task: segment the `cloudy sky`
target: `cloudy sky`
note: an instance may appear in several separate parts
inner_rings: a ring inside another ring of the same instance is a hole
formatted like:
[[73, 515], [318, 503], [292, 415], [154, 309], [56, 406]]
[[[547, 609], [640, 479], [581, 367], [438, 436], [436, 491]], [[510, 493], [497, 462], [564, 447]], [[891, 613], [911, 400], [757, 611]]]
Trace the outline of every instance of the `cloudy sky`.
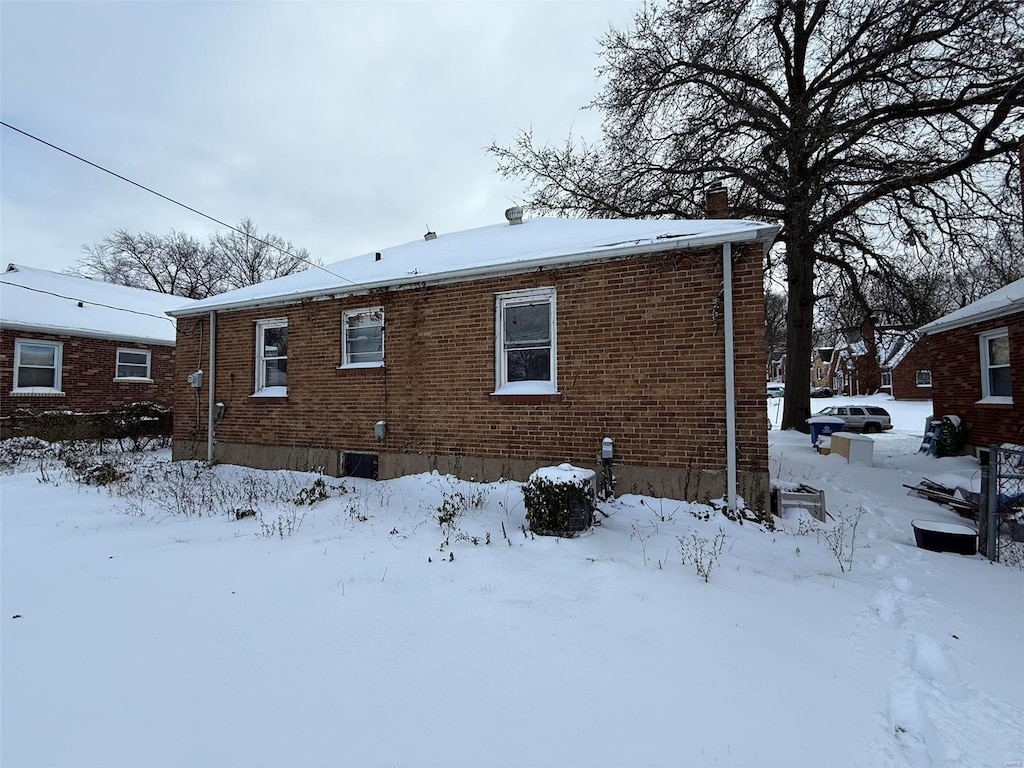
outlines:
[[[599, 114], [581, 109], [598, 93], [598, 38], [611, 27], [625, 27], [639, 3], [626, 1], [462, 2], [20, 2], [0, 1], [0, 113], [4, 121], [231, 224], [249, 215], [261, 229], [284, 237], [326, 263], [419, 238], [428, 227], [440, 233], [501, 222], [506, 207], [521, 200], [523, 186], [500, 178], [484, 149], [492, 141], [511, 143], [518, 129], [533, 128], [536, 137], [559, 143], [570, 132], [595, 140], [599, 135]], [[174, 228], [204, 239], [217, 225], [0, 126], [0, 246], [3, 260], [62, 271], [75, 265], [84, 244], [95, 243], [118, 228], [164, 234]]]

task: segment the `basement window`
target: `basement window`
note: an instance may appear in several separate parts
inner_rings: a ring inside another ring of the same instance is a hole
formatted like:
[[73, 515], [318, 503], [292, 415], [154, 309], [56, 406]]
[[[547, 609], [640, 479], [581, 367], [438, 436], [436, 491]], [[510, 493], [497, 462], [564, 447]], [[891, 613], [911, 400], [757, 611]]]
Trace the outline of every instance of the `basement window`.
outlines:
[[528, 395], [557, 394], [556, 292], [554, 288], [541, 288], [496, 294], [496, 382], [495, 395]]
[[149, 350], [138, 349], [118, 348], [116, 358], [116, 381], [139, 381], [152, 383], [151, 372], [151, 354]]
[[288, 336], [287, 318], [276, 318], [256, 321], [256, 348], [255, 395], [260, 396], [287, 396], [287, 386]]
[[345, 311], [342, 318], [342, 368], [380, 367], [384, 365], [384, 312], [382, 306]]
[[55, 394], [62, 395], [62, 362], [63, 344], [59, 342], [52, 342], [16, 339], [13, 384], [13, 392], [19, 394]]
[[1008, 328], [999, 329], [979, 334], [981, 373], [982, 403], [1003, 403], [1012, 404], [1011, 375]]

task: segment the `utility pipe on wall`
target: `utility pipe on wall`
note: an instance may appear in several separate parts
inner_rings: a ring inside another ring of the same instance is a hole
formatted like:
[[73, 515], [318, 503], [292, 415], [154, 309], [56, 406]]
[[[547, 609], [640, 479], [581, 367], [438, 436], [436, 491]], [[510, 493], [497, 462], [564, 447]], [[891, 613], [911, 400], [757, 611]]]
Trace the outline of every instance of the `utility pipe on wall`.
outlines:
[[737, 510], [736, 423], [734, 353], [733, 322], [732, 265], [731, 243], [725, 243], [722, 247], [723, 275], [725, 350], [725, 390], [726, 412], [727, 490], [727, 505], [730, 510]]
[[214, 459], [214, 415], [215, 411], [216, 345], [216, 322], [217, 316], [215, 311], [210, 311], [209, 316], [210, 323], [209, 342], [208, 404], [207, 464], [212, 464]]

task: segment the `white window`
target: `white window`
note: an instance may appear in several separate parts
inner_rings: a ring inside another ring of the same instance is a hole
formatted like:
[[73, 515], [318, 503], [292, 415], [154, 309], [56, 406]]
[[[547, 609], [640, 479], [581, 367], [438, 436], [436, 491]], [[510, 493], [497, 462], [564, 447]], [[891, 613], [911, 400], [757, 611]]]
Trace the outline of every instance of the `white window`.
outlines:
[[287, 384], [288, 336], [286, 318], [259, 320], [256, 326], [256, 394], [266, 396], [285, 396]]
[[881, 387], [892, 387], [892, 376], [891, 371], [882, 371], [881, 374]]
[[342, 367], [378, 367], [384, 365], [384, 314], [382, 306], [346, 311], [342, 315]]
[[62, 379], [62, 343], [16, 339], [13, 390], [28, 393], [61, 393]]
[[1012, 402], [1010, 360], [1008, 330], [1004, 328], [979, 334], [980, 347], [982, 395], [983, 399], [999, 402]]
[[120, 348], [117, 350], [116, 367], [116, 379], [138, 379], [151, 381], [151, 354], [149, 350]]
[[554, 287], [496, 294], [496, 394], [553, 394], [557, 392], [556, 295]]
[[916, 387], [932, 387], [932, 380], [930, 370], [918, 370], [916, 373]]

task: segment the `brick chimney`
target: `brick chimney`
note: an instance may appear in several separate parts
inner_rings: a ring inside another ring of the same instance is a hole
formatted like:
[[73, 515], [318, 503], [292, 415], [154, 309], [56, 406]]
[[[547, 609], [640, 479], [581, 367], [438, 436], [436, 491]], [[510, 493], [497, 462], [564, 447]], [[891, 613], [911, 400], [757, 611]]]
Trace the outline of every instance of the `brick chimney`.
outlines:
[[706, 217], [709, 219], [726, 219], [730, 218], [730, 211], [727, 188], [722, 180], [716, 180], [709, 185], [706, 190], [705, 195]]

